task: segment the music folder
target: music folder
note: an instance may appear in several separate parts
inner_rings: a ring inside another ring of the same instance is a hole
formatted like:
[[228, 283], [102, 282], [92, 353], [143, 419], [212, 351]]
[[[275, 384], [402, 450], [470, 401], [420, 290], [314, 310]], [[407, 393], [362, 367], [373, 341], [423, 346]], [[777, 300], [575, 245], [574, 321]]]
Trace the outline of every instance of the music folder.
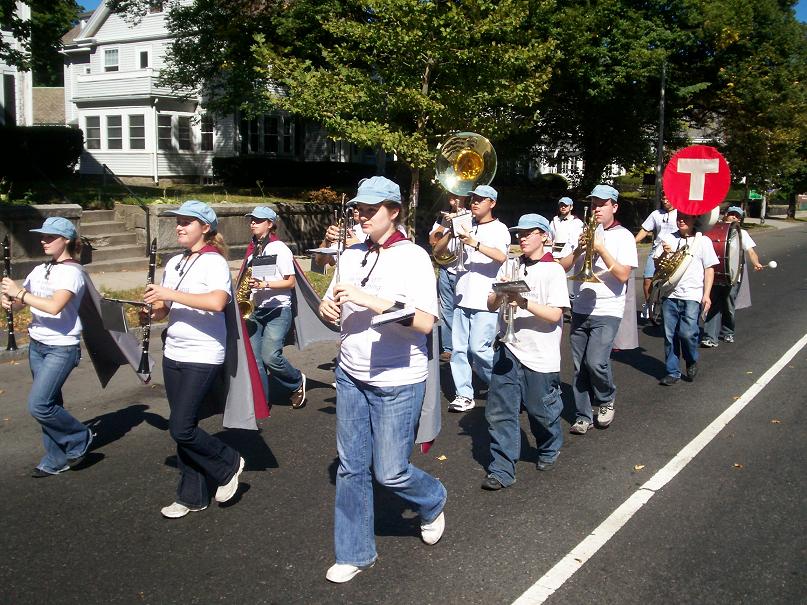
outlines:
[[269, 254], [271, 255], [260, 256], [254, 259], [252, 263], [252, 278], [264, 281], [268, 281], [268, 278], [276, 279], [278, 277], [277, 272], [277, 254]]
[[124, 304], [135, 304], [145, 306], [145, 303], [134, 301], [126, 301], [118, 299], [113, 299], [101, 298], [100, 303], [100, 312], [103, 325], [105, 330], [110, 331], [125, 333], [129, 331], [128, 325], [124, 310]]

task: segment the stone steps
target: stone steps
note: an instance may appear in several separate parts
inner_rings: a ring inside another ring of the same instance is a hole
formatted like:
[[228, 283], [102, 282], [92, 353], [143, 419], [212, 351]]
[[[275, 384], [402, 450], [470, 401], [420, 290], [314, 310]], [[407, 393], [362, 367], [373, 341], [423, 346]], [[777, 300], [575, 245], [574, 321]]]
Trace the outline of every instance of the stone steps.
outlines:
[[124, 222], [115, 220], [114, 210], [95, 210], [82, 212], [81, 229], [81, 235], [89, 240], [92, 249], [92, 262], [86, 265], [86, 269], [91, 273], [126, 271], [146, 271], [148, 267], [148, 261], [144, 245], [137, 242], [137, 236], [133, 231], [127, 230]]

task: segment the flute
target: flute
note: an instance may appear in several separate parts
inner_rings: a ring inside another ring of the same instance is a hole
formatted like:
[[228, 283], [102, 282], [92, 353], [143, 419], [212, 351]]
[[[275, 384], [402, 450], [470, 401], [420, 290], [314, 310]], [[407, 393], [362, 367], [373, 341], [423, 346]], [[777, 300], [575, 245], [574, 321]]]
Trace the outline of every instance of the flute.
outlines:
[[[15, 339], [13, 321], [13, 308], [9, 308], [6, 313], [7, 317], [7, 329], [8, 333], [6, 351], [14, 351], [18, 348]], [[3, 276], [11, 278], [11, 263], [10, 244], [8, 235], [6, 235], [3, 241], [3, 247], [4, 267]]]
[[[149, 347], [151, 324], [152, 304], [147, 304], [145, 308], [146, 312], [146, 322], [143, 328], [143, 336], [142, 343], [141, 358], [137, 373], [146, 376], [145, 383], [150, 382], [151, 374], [149, 364]], [[149, 267], [146, 284], [146, 287], [154, 283], [155, 272], [156, 267], [157, 241], [155, 237], [151, 242], [149, 254]]]

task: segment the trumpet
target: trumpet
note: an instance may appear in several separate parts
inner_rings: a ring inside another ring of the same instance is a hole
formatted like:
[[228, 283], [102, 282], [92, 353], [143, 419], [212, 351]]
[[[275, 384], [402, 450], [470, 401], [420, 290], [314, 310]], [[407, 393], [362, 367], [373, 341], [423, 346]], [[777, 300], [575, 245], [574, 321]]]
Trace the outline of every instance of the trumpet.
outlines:
[[583, 232], [582, 236], [585, 247], [583, 268], [574, 275], [568, 278], [569, 280], [591, 283], [601, 283], [601, 281], [593, 271], [594, 255], [593, 245], [596, 230], [598, 225], [595, 213], [592, 210]]
[[516, 311], [515, 307], [511, 303], [510, 294], [529, 292], [529, 287], [525, 280], [520, 278], [520, 268], [521, 264], [520, 257], [509, 253], [506, 262], [506, 281], [497, 283], [493, 285], [493, 290], [497, 295], [504, 294], [504, 299], [499, 308], [506, 326], [504, 334], [497, 337], [499, 342], [505, 344], [514, 344], [519, 341], [515, 334], [514, 323]]

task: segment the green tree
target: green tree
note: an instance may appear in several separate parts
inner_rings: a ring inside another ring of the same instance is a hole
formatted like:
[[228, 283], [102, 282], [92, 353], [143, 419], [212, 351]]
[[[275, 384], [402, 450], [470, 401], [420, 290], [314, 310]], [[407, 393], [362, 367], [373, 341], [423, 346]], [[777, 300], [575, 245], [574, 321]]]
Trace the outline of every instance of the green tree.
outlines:
[[30, 70], [30, 50], [31, 28], [30, 21], [21, 19], [16, 12], [16, 0], [0, 0], [0, 27], [5, 32], [9, 32], [16, 41], [20, 44], [21, 48], [15, 48], [8, 42], [5, 36], [0, 37], [0, 60], [8, 65], [13, 66], [22, 71]]
[[61, 86], [63, 82], [63, 70], [64, 60], [60, 52], [62, 46], [61, 39], [77, 21], [78, 16], [82, 10], [75, 0], [37, 0], [31, 3], [32, 8], [31, 21], [31, 64], [33, 75], [33, 85], [38, 86]]

